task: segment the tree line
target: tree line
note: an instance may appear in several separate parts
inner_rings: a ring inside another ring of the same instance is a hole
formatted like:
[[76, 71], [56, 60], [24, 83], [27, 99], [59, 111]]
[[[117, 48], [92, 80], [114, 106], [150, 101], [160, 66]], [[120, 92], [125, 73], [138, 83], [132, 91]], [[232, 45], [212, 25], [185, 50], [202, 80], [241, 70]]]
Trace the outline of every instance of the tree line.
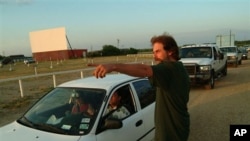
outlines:
[[250, 47], [250, 40], [246, 40], [242, 41], [235, 41], [235, 45], [239, 47], [243, 47], [246, 46]]
[[91, 51], [87, 53], [87, 57], [93, 57], [108, 56], [126, 55], [129, 54], [137, 54], [139, 50], [131, 47], [130, 48], [120, 49], [119, 48], [112, 45], [104, 45], [102, 49], [102, 50], [95, 51]]

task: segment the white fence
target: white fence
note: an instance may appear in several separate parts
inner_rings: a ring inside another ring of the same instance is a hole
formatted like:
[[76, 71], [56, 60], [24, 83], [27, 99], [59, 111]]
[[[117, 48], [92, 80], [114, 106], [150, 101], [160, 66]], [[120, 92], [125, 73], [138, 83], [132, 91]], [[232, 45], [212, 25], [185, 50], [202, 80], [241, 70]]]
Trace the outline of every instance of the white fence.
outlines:
[[[20, 91], [21, 98], [22, 97], [24, 96], [24, 90], [23, 92], [24, 86], [23, 88], [22, 82], [23, 80], [33, 78], [37, 78], [34, 80], [39, 81], [40, 81], [39, 78], [47, 76], [52, 76], [53, 87], [56, 87], [57, 85], [57, 79], [56, 79], [58, 75], [68, 74], [73, 73], [79, 73], [79, 78], [83, 78], [84, 76], [84, 72], [88, 72], [93, 70], [93, 68], [90, 68], [86, 69], [74, 70], [58, 72], [50, 73], [41, 74], [26, 76], [16, 78], [12, 78], [0, 80], [0, 85], [3, 82], [9, 82], [13, 81], [14, 83], [14, 81], [18, 82]], [[2, 89], [4, 89], [3, 87]]]

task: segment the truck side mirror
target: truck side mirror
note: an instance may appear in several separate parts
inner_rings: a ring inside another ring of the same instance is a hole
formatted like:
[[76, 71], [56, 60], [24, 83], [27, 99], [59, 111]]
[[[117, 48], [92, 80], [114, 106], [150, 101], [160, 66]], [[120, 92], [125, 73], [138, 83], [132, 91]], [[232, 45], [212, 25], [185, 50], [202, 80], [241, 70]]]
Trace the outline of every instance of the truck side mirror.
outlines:
[[220, 59], [224, 59], [224, 54], [223, 53], [219, 53], [220, 58], [219, 56]]
[[214, 53], [214, 60], [218, 60], [217, 59], [218, 54], [216, 53]]

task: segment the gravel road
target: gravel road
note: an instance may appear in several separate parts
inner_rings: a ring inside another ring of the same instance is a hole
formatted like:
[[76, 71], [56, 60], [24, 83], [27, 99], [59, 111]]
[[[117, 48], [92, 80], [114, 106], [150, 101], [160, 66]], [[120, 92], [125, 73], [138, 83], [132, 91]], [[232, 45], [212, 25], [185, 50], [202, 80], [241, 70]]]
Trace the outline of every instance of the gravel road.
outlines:
[[[228, 66], [228, 75], [224, 77], [218, 78], [215, 82], [215, 88], [211, 90], [208, 90], [200, 86], [196, 86], [192, 87], [190, 94], [189, 109], [191, 120], [191, 129], [190, 134], [189, 141], [229, 141], [229, 134], [230, 124], [250, 124], [250, 111], [249, 113], [250, 105], [249, 103], [250, 99], [250, 60], [243, 60], [241, 65], [236, 68], [232, 66]], [[1, 109], [2, 110], [1, 114], [3, 115], [0, 120], [0, 127], [12, 121], [22, 115], [27, 108], [28, 107], [19, 107], [21, 108], [13, 109], [8, 112], [8, 111]]]
[[250, 76], [250, 60], [243, 60], [241, 65], [236, 68], [232, 66], [228, 66], [228, 75], [220, 78], [215, 81], [215, 88], [211, 90], [206, 90], [201, 87], [193, 87], [190, 94], [189, 109], [190, 114], [191, 118], [191, 129], [190, 134], [189, 141], [229, 141], [230, 132], [230, 124], [250, 124], [250, 111], [249, 113], [250, 105]]

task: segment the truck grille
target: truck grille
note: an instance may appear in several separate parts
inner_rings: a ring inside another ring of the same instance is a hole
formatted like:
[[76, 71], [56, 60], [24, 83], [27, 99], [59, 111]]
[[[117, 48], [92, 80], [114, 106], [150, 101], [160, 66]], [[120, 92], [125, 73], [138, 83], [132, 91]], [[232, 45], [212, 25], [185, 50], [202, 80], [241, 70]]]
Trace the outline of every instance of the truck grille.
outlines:
[[184, 67], [186, 68], [186, 69], [189, 75], [194, 75], [195, 74], [197, 70], [197, 66], [195, 65], [189, 65]]

